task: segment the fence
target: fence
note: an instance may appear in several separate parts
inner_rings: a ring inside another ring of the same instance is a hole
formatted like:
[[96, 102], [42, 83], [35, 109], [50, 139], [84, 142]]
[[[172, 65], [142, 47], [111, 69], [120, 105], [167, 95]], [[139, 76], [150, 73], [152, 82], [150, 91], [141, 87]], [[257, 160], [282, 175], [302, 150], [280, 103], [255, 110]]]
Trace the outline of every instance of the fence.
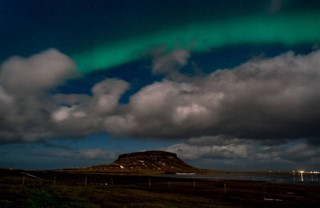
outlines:
[[243, 196], [248, 195], [265, 200], [281, 200], [299, 197], [299, 193], [304, 193], [290, 185], [279, 185], [270, 183], [249, 181], [223, 180], [194, 179], [190, 178], [180, 178], [151, 176], [121, 175], [96, 174], [78, 173], [69, 173], [61, 171], [40, 171], [31, 173], [25, 172], [14, 172], [0, 175], [0, 184], [7, 184], [25, 186], [77, 186], [90, 187], [117, 188], [129, 188], [149, 190], [175, 192], [190, 192], [190, 193], [222, 195], [236, 195], [240, 197]]

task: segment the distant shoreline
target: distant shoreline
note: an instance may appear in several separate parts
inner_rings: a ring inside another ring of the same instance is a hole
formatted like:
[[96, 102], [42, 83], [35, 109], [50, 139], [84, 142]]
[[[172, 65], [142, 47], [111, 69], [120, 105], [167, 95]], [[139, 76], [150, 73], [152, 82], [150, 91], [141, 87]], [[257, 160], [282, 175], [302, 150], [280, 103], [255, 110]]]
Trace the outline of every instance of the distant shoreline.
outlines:
[[144, 172], [134, 171], [91, 171], [87, 169], [72, 169], [50, 170], [36, 170], [14, 169], [0, 168], [0, 175], [8, 175], [21, 176], [25, 175], [29, 177], [33, 176], [36, 178], [46, 178], [55, 175], [59, 175], [63, 177], [70, 175], [79, 177], [86, 176], [94, 177], [99, 176], [105, 176], [107, 177], [112, 176], [119, 177], [117, 176], [132, 177], [145, 177], [182, 179], [205, 180], [231, 180], [238, 181], [236, 180], [249, 181], [279, 182], [283, 183], [290, 184], [296, 183], [303, 184], [311, 183], [310, 184], [320, 184], [320, 174], [312, 174], [307, 172], [302, 175], [298, 173], [293, 174], [293, 172], [285, 171], [280, 172], [260, 171], [228, 171], [206, 170], [201, 170], [193, 172], [170, 172], [142, 171]]
[[[98, 170], [90, 170], [87, 168], [73, 168], [51, 169], [34, 169], [12, 168], [0, 168], [0, 172], [3, 171], [29, 171], [33, 172], [50, 171], [64, 171], [68, 172], [89, 173], [104, 173], [109, 174], [107, 173], [114, 174], [137, 174], [142, 175], [146, 174], [148, 175], [152, 173], [156, 175], [157, 174], [174, 174], [175, 172], [157, 171], [124, 171], [126, 170], [120, 171], [114, 171], [106, 170], [108, 171]], [[292, 174], [292, 171], [265, 171], [257, 170], [258, 171], [251, 170], [247, 171], [239, 170], [214, 170], [198, 169], [194, 169], [196, 170], [186, 172], [186, 173], [207, 174]], [[311, 174], [307, 172], [303, 174]], [[177, 172], [178, 173], [184, 173], [182, 172]]]

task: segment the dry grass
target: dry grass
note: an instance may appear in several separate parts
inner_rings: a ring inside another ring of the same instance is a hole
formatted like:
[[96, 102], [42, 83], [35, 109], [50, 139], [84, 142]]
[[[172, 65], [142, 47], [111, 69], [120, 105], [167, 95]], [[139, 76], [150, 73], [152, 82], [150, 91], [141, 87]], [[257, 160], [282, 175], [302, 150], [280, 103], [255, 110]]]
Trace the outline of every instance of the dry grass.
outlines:
[[320, 206], [320, 185], [306, 185], [278, 184], [261, 182], [226, 180], [207, 180], [177, 179], [158, 177], [126, 175], [112, 175], [88, 173], [73, 173], [61, 171], [40, 171], [31, 173], [43, 179], [26, 177], [23, 185], [23, 175], [18, 171], [0, 171], [0, 208], [18, 207], [28, 208], [43, 207], [65, 208], [78, 207], [88, 208], [107, 207], [151, 207], [155, 208], [168, 207], [184, 207], [188, 208], [195, 207], [284, 207], [299, 207], [303, 206], [316, 207]]

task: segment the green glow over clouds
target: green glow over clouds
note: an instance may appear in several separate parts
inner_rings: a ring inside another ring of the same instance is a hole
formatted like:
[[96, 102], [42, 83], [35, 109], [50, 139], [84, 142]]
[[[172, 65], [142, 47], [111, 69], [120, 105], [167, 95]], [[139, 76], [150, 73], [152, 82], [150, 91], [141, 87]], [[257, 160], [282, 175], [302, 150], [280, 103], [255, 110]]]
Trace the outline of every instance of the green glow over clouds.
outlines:
[[79, 70], [84, 73], [112, 67], [130, 62], [141, 58], [147, 54], [150, 49], [163, 46], [169, 51], [179, 48], [200, 52], [213, 48], [227, 45], [246, 44], [257, 44], [280, 43], [290, 45], [308, 43], [320, 43], [320, 14], [315, 12], [309, 12], [309, 13], [277, 15], [278, 16], [256, 16], [249, 18], [241, 18], [230, 20], [210, 21], [190, 24], [157, 32], [142, 36], [130, 38], [125, 40], [118, 40], [114, 42], [103, 43], [95, 46], [90, 49], [70, 55], [75, 61]]

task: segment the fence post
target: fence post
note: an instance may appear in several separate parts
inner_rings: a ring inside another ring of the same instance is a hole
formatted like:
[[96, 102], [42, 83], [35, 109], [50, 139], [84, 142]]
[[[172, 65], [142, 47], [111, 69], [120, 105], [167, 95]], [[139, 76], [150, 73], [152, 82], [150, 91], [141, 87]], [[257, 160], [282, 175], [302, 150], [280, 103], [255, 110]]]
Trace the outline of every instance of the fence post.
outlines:
[[227, 191], [227, 187], [225, 183], [224, 185], [224, 193], [228, 192]]
[[25, 183], [25, 176], [23, 174], [22, 183], [22, 187]]
[[197, 182], [193, 181], [193, 190], [196, 190], [196, 183]]
[[113, 178], [112, 176], [111, 178], [111, 186], [113, 186], [114, 185]]
[[54, 176], [53, 185], [56, 185], [56, 176]]
[[87, 186], [87, 176], [85, 176], [85, 186]]
[[171, 187], [171, 181], [169, 179], [168, 184], [169, 190]]

